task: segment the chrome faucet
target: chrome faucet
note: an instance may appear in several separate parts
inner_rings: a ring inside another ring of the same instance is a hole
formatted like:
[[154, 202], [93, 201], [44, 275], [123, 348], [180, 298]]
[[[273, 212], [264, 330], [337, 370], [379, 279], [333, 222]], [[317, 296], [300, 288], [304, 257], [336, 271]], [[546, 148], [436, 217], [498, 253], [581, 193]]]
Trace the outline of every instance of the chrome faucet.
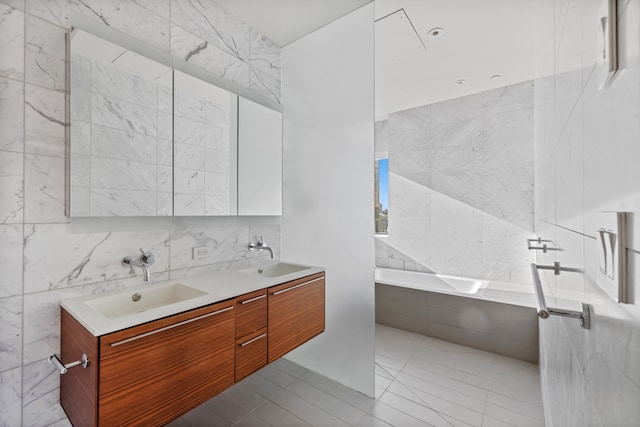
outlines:
[[140, 267], [143, 271], [143, 278], [144, 282], [149, 282], [149, 271], [147, 267], [154, 264], [156, 259], [155, 255], [151, 252], [147, 252], [140, 248], [142, 254], [137, 260], [131, 257], [127, 257], [123, 258], [122, 263], [125, 266], [129, 266], [133, 271], [133, 267]]
[[272, 260], [274, 257], [273, 250], [268, 246], [266, 242], [263, 241], [263, 237], [261, 234], [260, 239], [257, 243], [249, 243], [248, 247], [250, 251], [255, 250], [260, 250], [258, 251], [267, 250], [270, 252], [271, 258]]

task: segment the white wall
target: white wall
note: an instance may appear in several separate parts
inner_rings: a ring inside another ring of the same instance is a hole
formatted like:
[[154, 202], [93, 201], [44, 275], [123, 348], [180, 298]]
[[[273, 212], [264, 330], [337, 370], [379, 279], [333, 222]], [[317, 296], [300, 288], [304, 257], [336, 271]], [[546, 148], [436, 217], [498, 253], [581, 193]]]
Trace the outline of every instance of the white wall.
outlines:
[[[534, 122], [536, 233], [545, 239], [553, 239], [562, 252], [537, 253], [537, 262], [544, 265], [558, 260], [563, 266], [582, 269], [584, 273], [541, 274], [551, 292], [546, 301], [563, 308], [578, 309], [580, 301], [591, 305], [591, 330], [582, 330], [575, 320], [553, 316], [540, 322], [540, 361], [546, 426], [578, 426], [587, 425], [626, 426], [637, 425], [640, 418], [640, 297], [640, 227], [636, 224], [640, 210], [640, 87], [640, 0], [618, 0], [618, 20], [620, 73], [609, 89], [597, 90], [602, 78], [595, 65], [598, 47], [596, 36], [599, 0], [567, 1], [539, 1], [541, 45], [536, 58], [540, 70], [551, 70], [548, 76], [535, 81]], [[631, 293], [630, 304], [617, 304], [597, 286], [598, 267], [595, 214], [603, 211], [627, 211], [629, 226], [626, 252]]]
[[292, 261], [326, 267], [326, 332], [288, 356], [293, 361], [355, 389], [372, 396], [374, 391], [374, 253], [373, 192], [374, 120], [374, 6], [370, 4], [283, 48], [283, 95], [284, 113], [283, 258]]

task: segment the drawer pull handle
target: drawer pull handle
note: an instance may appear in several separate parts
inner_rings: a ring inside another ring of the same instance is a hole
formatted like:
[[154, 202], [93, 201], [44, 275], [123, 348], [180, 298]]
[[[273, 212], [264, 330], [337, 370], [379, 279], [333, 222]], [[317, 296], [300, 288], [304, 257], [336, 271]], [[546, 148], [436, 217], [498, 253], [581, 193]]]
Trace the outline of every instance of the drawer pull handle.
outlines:
[[235, 307], [231, 306], [225, 308], [193, 318], [164, 327], [154, 330], [119, 341], [110, 344], [111, 347], [116, 347], [133, 341], [153, 335], [157, 333], [172, 329], [176, 327], [191, 323], [195, 321], [199, 320], [218, 314], [231, 310]]
[[294, 286], [277, 291], [272, 293], [274, 296], [299, 288], [321, 280], [324, 280], [324, 277], [321, 277], [314, 279]]
[[240, 302], [240, 304], [245, 304], [249, 303], [262, 299], [266, 297], [266, 294], [265, 294], [249, 299], [245, 300]]
[[244, 347], [254, 342], [266, 337], [268, 335], [265, 333], [252, 339], [246, 342], [239, 345], [240, 347]]

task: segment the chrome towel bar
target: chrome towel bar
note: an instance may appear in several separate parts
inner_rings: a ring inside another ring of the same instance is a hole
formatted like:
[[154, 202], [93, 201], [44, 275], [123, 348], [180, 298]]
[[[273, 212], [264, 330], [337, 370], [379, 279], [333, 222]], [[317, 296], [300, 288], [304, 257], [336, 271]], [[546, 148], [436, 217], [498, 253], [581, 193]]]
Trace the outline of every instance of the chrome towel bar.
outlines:
[[49, 363], [53, 364], [62, 376], [67, 373], [68, 369], [81, 365], [86, 369], [88, 366], [89, 362], [86, 355], [83, 352], [81, 360], [72, 362], [65, 365], [61, 362], [58, 354], [51, 354], [48, 358]]
[[590, 329], [590, 309], [588, 304], [582, 302], [582, 312], [577, 311], [553, 308], [547, 306], [540, 278], [538, 269], [550, 269], [556, 271], [566, 271], [580, 271], [576, 269], [572, 269], [560, 268], [559, 263], [555, 262], [553, 266], [539, 266], [534, 263], [531, 264], [531, 268], [533, 279], [536, 298], [537, 315], [544, 320], [551, 315], [574, 318], [578, 319], [581, 327], [585, 329]]

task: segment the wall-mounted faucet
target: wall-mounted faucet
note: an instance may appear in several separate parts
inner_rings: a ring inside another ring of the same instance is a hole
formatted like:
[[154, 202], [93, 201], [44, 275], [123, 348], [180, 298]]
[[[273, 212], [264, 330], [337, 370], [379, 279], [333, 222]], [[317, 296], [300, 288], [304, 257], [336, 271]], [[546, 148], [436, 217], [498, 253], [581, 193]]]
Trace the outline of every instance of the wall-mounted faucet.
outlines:
[[131, 257], [127, 257], [123, 258], [122, 263], [125, 266], [131, 267], [133, 271], [133, 267], [140, 267], [143, 271], [143, 280], [148, 283], [149, 279], [149, 271], [147, 267], [154, 264], [156, 259], [155, 255], [151, 252], [147, 252], [140, 248], [142, 254], [137, 260]]
[[274, 257], [273, 250], [268, 246], [266, 242], [263, 241], [263, 237], [261, 234], [260, 239], [257, 243], [250, 243], [248, 246], [249, 250], [257, 250], [261, 251], [264, 250], [268, 250], [270, 253], [272, 260]]

